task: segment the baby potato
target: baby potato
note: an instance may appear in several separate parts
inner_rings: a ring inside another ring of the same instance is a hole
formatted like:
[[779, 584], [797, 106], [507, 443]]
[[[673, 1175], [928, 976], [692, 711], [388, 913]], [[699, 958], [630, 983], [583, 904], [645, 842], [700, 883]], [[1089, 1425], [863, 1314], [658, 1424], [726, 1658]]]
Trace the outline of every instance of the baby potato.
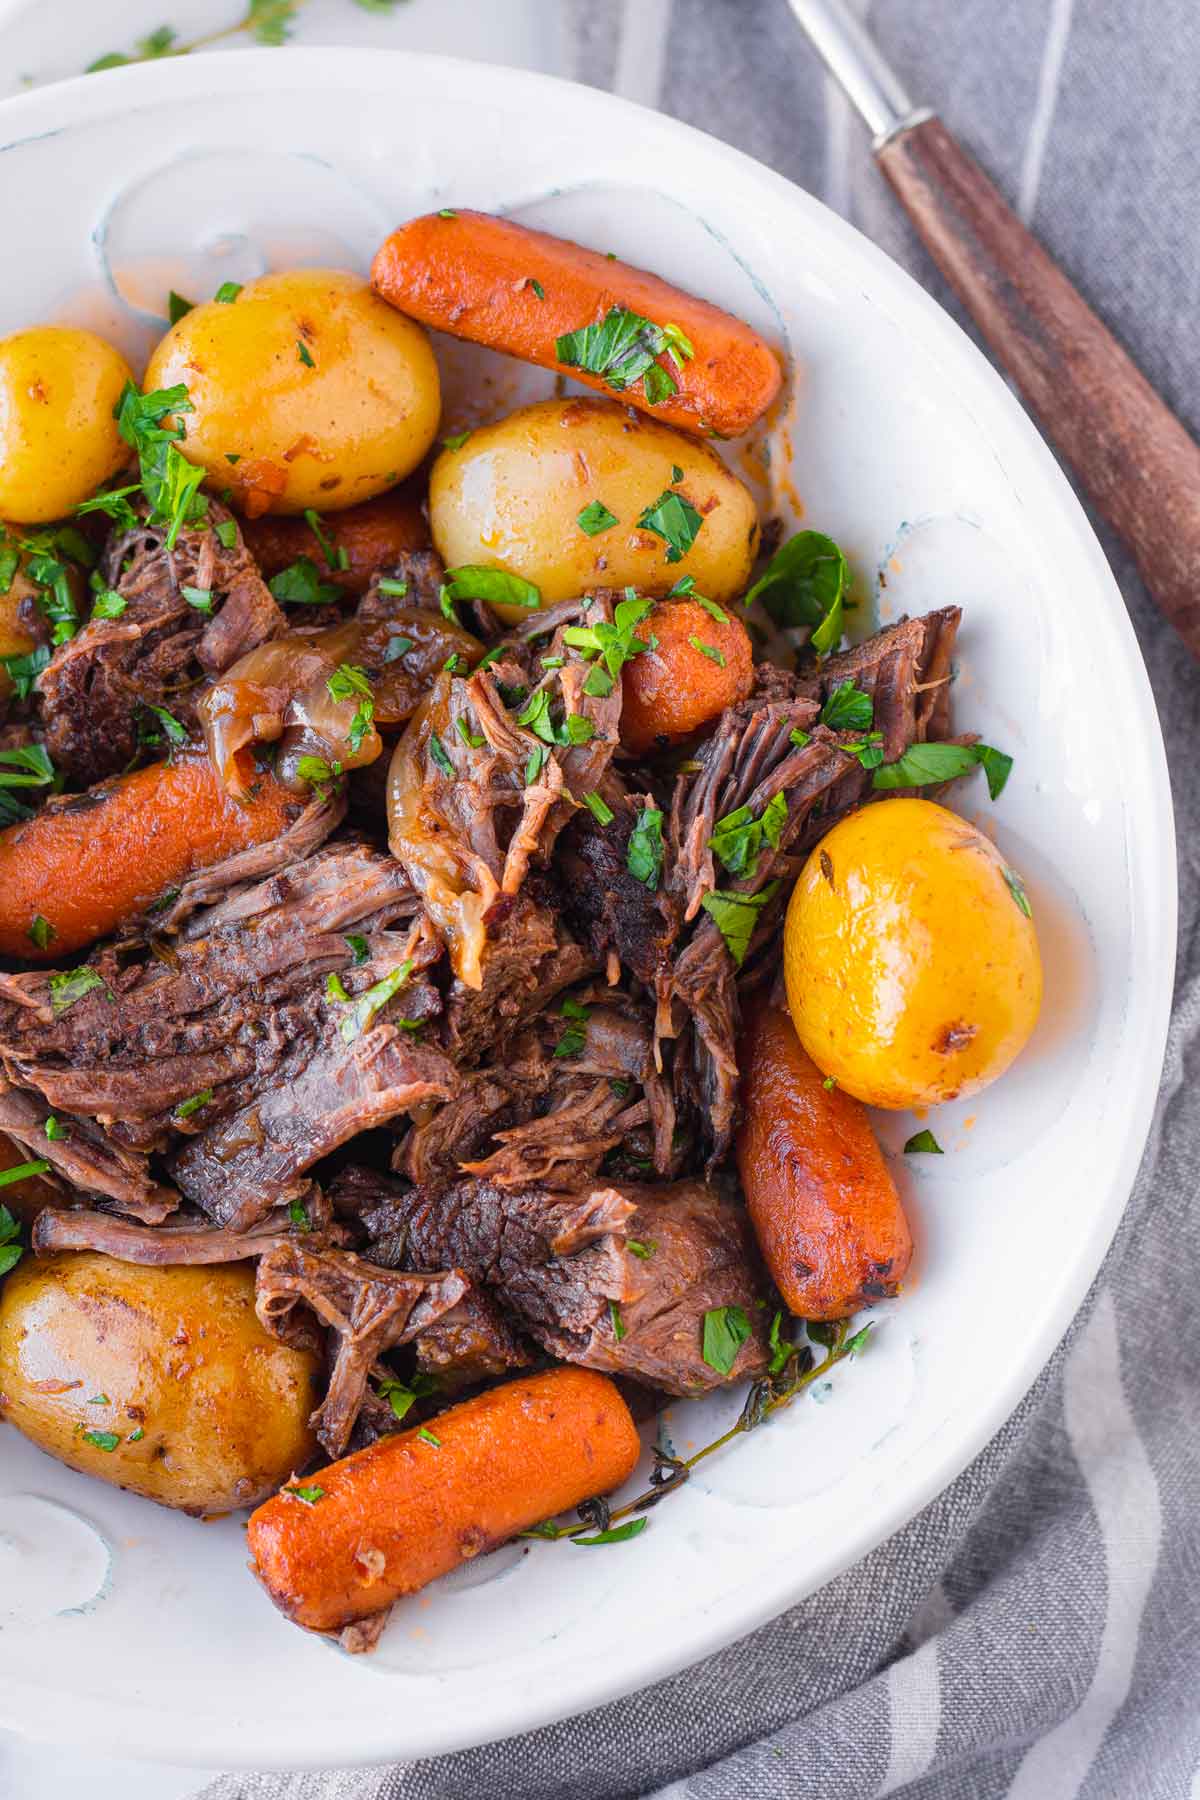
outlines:
[[40, 1448], [72, 1467], [168, 1506], [196, 1514], [254, 1505], [310, 1460], [315, 1443], [307, 1422], [315, 1400], [317, 1358], [268, 1337], [254, 1314], [254, 1277], [249, 1264], [156, 1268], [127, 1264], [97, 1253], [64, 1253], [38, 1260], [27, 1254], [0, 1286], [0, 1412]]
[[252, 518], [267, 512], [294, 514], [311, 507], [323, 512], [345, 509], [388, 489], [420, 463], [434, 439], [440, 414], [440, 381], [426, 331], [373, 295], [366, 281], [345, 271], [308, 269], [264, 276], [242, 288], [233, 302], [214, 301], [195, 307], [166, 334], [152, 356], [144, 381], [147, 390], [185, 384], [195, 411], [180, 417], [187, 431], [182, 447], [189, 460], [204, 466], [214, 490], [232, 490], [233, 504]]
[[25, 526], [61, 519], [125, 464], [131, 453], [118, 434], [113, 411], [132, 372], [118, 351], [92, 331], [42, 325], [0, 339], [0, 517]]
[[[534, 403], [474, 432], [460, 448], [443, 450], [430, 473], [429, 515], [435, 545], [448, 567], [482, 565], [502, 568], [535, 584], [546, 606], [596, 588], [634, 586], [644, 595], [666, 594], [682, 575], [692, 575], [697, 591], [721, 603], [744, 591], [758, 543], [759, 527], [752, 497], [710, 446], [604, 398], [575, 398]], [[674, 506], [670, 527], [683, 517], [685, 537], [694, 529], [694, 540], [672, 561], [668, 539], [641, 521], [670, 490], [682, 497], [690, 511]], [[510, 623], [523, 616], [519, 609], [497, 608]]]
[[1041, 1005], [1042, 972], [1036, 935], [1020, 879], [985, 835], [961, 817], [927, 800], [898, 798], [868, 806], [836, 825], [813, 851], [794, 889], [786, 921], [784, 955], [788, 1002], [800, 1041], [822, 1073], [865, 1104], [896, 1110], [934, 1104], [976, 1092], [1002, 1075], [1031, 1037]]

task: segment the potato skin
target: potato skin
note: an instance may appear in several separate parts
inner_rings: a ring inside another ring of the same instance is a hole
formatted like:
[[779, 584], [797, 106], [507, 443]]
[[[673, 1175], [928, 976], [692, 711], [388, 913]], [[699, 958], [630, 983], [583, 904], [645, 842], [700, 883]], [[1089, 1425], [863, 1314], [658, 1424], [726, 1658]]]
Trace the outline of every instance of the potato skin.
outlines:
[[785, 973], [790, 1010], [801, 1042], [820, 1070], [866, 1104], [895, 1110], [934, 1104], [978, 1091], [1002, 1075], [1031, 1037], [1041, 1004], [1042, 974], [1036, 932], [1007, 877], [1004, 858], [987, 837], [966, 820], [927, 800], [899, 798], [872, 804], [835, 826], [811, 855], [794, 889], [785, 929]]
[[[535, 583], [546, 606], [597, 588], [635, 586], [641, 594], [665, 595], [682, 575], [692, 575], [699, 591], [721, 603], [744, 591], [758, 542], [759, 528], [752, 496], [711, 447], [607, 399], [578, 398], [538, 402], [473, 432], [462, 448], [442, 451], [432, 468], [428, 509], [435, 546], [449, 567], [472, 564], [502, 567]], [[670, 487], [683, 494], [704, 517], [691, 548], [675, 563], [667, 562], [668, 543], [636, 522]], [[619, 522], [593, 537], [577, 523], [581, 510], [598, 500]], [[508, 608], [509, 623], [523, 615]]]
[[[715, 718], [724, 708], [746, 697], [753, 685], [753, 650], [745, 625], [731, 611], [720, 621], [693, 599], [661, 600], [636, 628], [636, 635], [650, 647], [625, 664], [622, 674], [623, 694], [620, 735], [624, 747], [641, 753], [680, 740]], [[724, 660], [718, 662], [697, 645], [708, 645]]]
[[784, 1009], [763, 1005], [752, 1014], [739, 1049], [744, 1116], [736, 1147], [739, 1176], [764, 1260], [788, 1308], [800, 1317], [825, 1320], [847, 1317], [860, 1308], [896, 1291], [911, 1261], [912, 1239], [900, 1200], [862, 1105], [836, 1087], [827, 1090], [821, 1074], [804, 1050]]
[[437, 367], [424, 330], [373, 295], [365, 280], [342, 270], [301, 270], [268, 275], [246, 285], [232, 304], [214, 301], [194, 307], [158, 344], [145, 375], [146, 389], [186, 384], [195, 412], [183, 416], [187, 436], [181, 447], [189, 460], [203, 465], [216, 492], [231, 490], [234, 507], [254, 518], [267, 511], [294, 515], [309, 507], [331, 513], [367, 500], [395, 484], [421, 461], [434, 439], [441, 408]]
[[0, 340], [0, 517], [26, 526], [61, 519], [127, 462], [131, 453], [118, 434], [113, 412], [124, 385], [134, 377], [118, 351], [91, 331], [40, 325]]
[[[95, 1253], [25, 1256], [0, 1287], [0, 1412], [34, 1443], [69, 1466], [171, 1507], [198, 1514], [254, 1505], [310, 1459], [315, 1445], [307, 1420], [315, 1400], [316, 1358], [270, 1339], [254, 1316], [254, 1275], [247, 1264], [153, 1268], [126, 1264]], [[119, 1435], [120, 1443], [112, 1452], [86, 1440], [84, 1432]]]

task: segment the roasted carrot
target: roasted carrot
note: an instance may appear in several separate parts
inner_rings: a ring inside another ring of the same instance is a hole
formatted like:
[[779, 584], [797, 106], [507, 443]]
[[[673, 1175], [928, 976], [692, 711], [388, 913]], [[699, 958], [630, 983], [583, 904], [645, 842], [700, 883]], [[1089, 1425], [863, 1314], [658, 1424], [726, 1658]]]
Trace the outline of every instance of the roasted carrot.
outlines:
[[748, 694], [753, 683], [752, 645], [744, 625], [729, 609], [717, 608], [715, 614], [694, 599], [660, 600], [637, 628], [636, 635], [650, 647], [626, 663], [622, 672], [623, 697], [619, 737], [626, 748], [641, 753], [689, 735]]
[[252, 1567], [276, 1605], [293, 1621], [313, 1630], [333, 1630], [370, 1615], [544, 1519], [618, 1486], [631, 1474], [639, 1455], [639, 1439], [628, 1408], [611, 1379], [583, 1369], [562, 1367], [491, 1389], [438, 1415], [429, 1426], [389, 1436], [285, 1489], [254, 1512], [247, 1531]]
[[[697, 432], [730, 437], [745, 433], [773, 401], [781, 382], [781, 367], [771, 347], [745, 323], [650, 273], [574, 243], [489, 214], [463, 210], [416, 217], [393, 233], [375, 255], [371, 279], [375, 290], [392, 305], [428, 325], [548, 368], [563, 370], [590, 387], [612, 393], [661, 420]], [[614, 307], [683, 334], [676, 362], [665, 349], [659, 353], [658, 404], [649, 404], [643, 374], [619, 389], [603, 375], [559, 359], [557, 340], [602, 321]]]
[[829, 1087], [801, 1045], [789, 1016], [782, 1008], [762, 1006], [750, 1017], [740, 1049], [744, 1119], [736, 1144], [739, 1173], [752, 1222], [767, 1266], [787, 1306], [800, 1317], [825, 1320], [847, 1317], [862, 1305], [895, 1292], [911, 1261], [912, 1241], [905, 1213], [862, 1104], [835, 1087]]
[[242, 849], [279, 837], [303, 803], [264, 773], [252, 798], [239, 805], [224, 792], [207, 756], [185, 753], [53, 803], [30, 820], [0, 832], [0, 954], [41, 962], [58, 960], [104, 936], [188, 876]]
[[[417, 495], [401, 487], [352, 507], [320, 517], [320, 538], [303, 516], [266, 515], [241, 521], [245, 542], [269, 580], [305, 555], [315, 563], [322, 578], [349, 595], [362, 595], [376, 572], [391, 565], [403, 553], [427, 547], [431, 538]], [[325, 553], [326, 544], [334, 552], [332, 567]], [[339, 552], [344, 552], [345, 568], [339, 566]]]

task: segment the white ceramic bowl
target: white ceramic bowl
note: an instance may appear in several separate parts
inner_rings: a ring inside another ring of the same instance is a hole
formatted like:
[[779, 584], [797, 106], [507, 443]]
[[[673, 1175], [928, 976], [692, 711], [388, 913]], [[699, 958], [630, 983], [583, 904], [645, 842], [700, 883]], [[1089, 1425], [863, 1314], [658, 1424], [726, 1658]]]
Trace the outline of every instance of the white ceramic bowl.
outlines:
[[[989, 822], [1031, 891], [1046, 959], [1047, 999], [1035, 1044], [998, 1088], [936, 1117], [944, 1158], [899, 1158], [911, 1119], [881, 1122], [920, 1237], [917, 1273], [865, 1356], [778, 1420], [706, 1464], [635, 1542], [582, 1555], [566, 1543], [510, 1547], [399, 1608], [377, 1656], [351, 1660], [283, 1623], [246, 1572], [240, 1521], [198, 1524], [65, 1471], [5, 1429], [0, 1440], [0, 1724], [101, 1750], [212, 1764], [326, 1764], [433, 1753], [534, 1727], [646, 1684], [725, 1644], [817, 1588], [895, 1531], [957, 1474], [1009, 1415], [1051, 1353], [1097, 1270], [1129, 1191], [1148, 1126], [1163, 1052], [1173, 958], [1176, 877], [1167, 773], [1147, 680], [1116, 586], [1068, 484], [1006, 388], [942, 311], [880, 252], [787, 181], [694, 131], [596, 92], [522, 73], [398, 54], [318, 50], [167, 62], [43, 90], [0, 107], [0, 332], [55, 316], [95, 322], [135, 348], [154, 334], [168, 284], [199, 297], [270, 262], [366, 260], [386, 228], [436, 203], [507, 209], [657, 269], [782, 337], [799, 365], [792, 404], [772, 432], [774, 498], [847, 545], [864, 597], [878, 584], [882, 617], [957, 600], [964, 608], [957, 718], [1015, 754], [1015, 774], [996, 808], [972, 788], [965, 809]], [[451, 418], [500, 409], [530, 383], [515, 367], [453, 352]], [[686, 1449], [735, 1411], [732, 1399], [672, 1408], [666, 1430]]]

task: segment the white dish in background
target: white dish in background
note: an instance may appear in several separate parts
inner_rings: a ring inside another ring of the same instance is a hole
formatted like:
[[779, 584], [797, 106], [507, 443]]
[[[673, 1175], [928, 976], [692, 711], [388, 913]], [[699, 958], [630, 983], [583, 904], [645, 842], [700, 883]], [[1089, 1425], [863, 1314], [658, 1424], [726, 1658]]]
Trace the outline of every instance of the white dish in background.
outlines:
[[[799, 361], [793, 403], [772, 434], [774, 499], [847, 545], [864, 598], [882, 568], [881, 616], [957, 601], [965, 607], [956, 717], [1017, 757], [1012, 781], [994, 809], [974, 785], [964, 800], [1027, 877], [1048, 965], [1045, 1013], [1032, 1047], [998, 1087], [936, 1116], [945, 1158], [894, 1160], [920, 1239], [916, 1274], [862, 1359], [835, 1372], [831, 1386], [704, 1465], [636, 1541], [583, 1557], [568, 1543], [511, 1547], [400, 1606], [376, 1656], [352, 1660], [285, 1624], [246, 1572], [240, 1520], [201, 1525], [64, 1470], [6, 1429], [0, 1442], [0, 1724], [98, 1751], [218, 1765], [314, 1765], [429, 1754], [530, 1728], [652, 1682], [730, 1641], [814, 1590], [898, 1529], [980, 1450], [1030, 1387], [1085, 1293], [1120, 1217], [1152, 1115], [1174, 964], [1175, 864], [1167, 772], [1149, 687], [1116, 586], [1068, 484], [1007, 390], [946, 315], [879, 251], [804, 193], [712, 139], [599, 93], [515, 71], [378, 52], [320, 50], [161, 63], [37, 92], [0, 107], [0, 238], [6, 249], [0, 332], [53, 317], [90, 322], [135, 345], [148, 328], [118, 295], [161, 308], [167, 287], [267, 260], [364, 260], [389, 226], [434, 204], [505, 209], [643, 263], [783, 336]], [[448, 420], [500, 410], [542, 378], [455, 349]], [[739, 1406], [729, 1397], [669, 1409], [675, 1447], [700, 1443]], [[893, 1153], [914, 1125], [892, 1116], [880, 1128]]]

